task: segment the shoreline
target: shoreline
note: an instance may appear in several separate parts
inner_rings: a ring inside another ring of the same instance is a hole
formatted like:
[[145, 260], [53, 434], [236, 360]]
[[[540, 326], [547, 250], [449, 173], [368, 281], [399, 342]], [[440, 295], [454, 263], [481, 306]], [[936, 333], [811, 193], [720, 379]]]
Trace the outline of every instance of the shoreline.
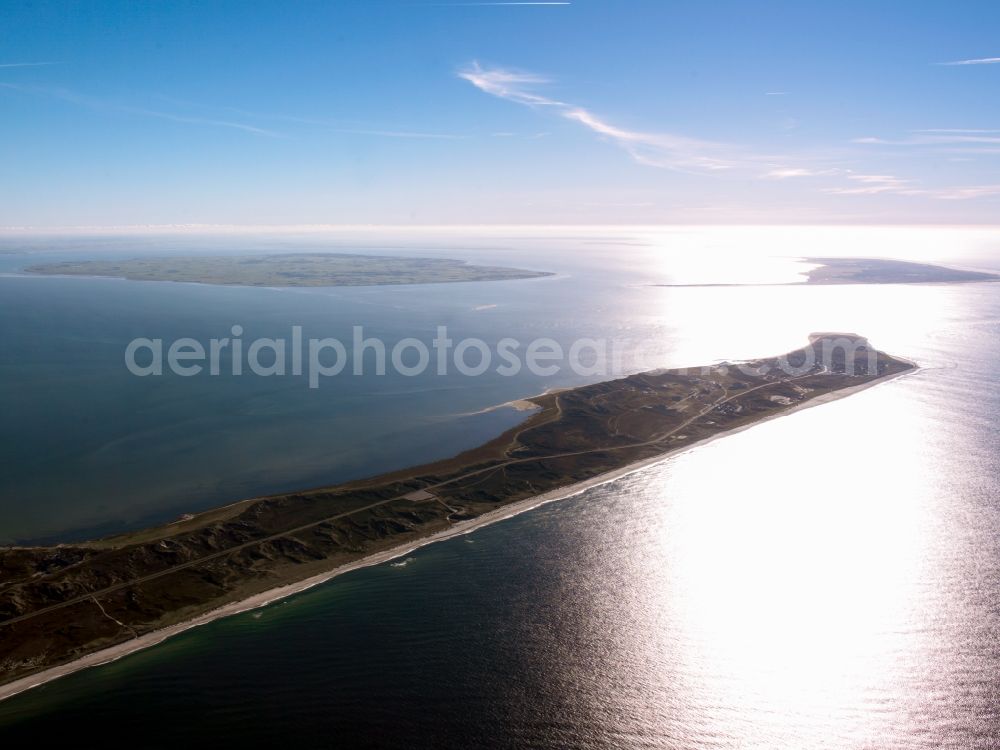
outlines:
[[912, 369], [817, 396], [783, 411], [632, 463], [585, 480], [564, 486], [496, 509], [411, 542], [363, 557], [294, 583], [284, 585], [217, 608], [191, 619], [85, 655], [73, 661], [0, 685], [0, 702], [73, 673], [113, 662], [137, 652], [157, 645], [186, 631], [217, 620], [254, 610], [310, 589], [348, 572], [385, 563], [409, 554], [422, 547], [474, 532], [479, 529], [535, 509], [546, 504], [576, 496], [590, 489], [613, 481], [692, 450], [705, 446], [717, 440], [745, 431], [765, 422], [838, 400], [902, 377], [919, 373], [923, 368], [911, 360], [894, 355], [895, 359], [910, 365]]

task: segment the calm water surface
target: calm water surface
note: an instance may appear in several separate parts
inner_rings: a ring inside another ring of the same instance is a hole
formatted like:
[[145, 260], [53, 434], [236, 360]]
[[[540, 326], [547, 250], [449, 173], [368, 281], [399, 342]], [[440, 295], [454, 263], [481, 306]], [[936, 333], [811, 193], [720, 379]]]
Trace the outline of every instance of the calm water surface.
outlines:
[[[296, 448], [321, 440], [336, 474], [374, 470], [421, 455], [416, 435], [454, 436], [454, 445], [501, 428], [513, 416], [493, 411], [482, 420], [462, 415], [551, 385], [528, 378], [453, 382], [437, 397], [433, 379], [406, 396], [401, 382], [342, 383], [318, 395], [294, 384], [172, 382], [152, 390], [115, 380], [122, 335], [152, 325], [175, 329], [289, 325], [289, 316], [316, 313], [315, 324], [377, 321], [391, 334], [445, 321], [480, 335], [626, 335], [643, 340], [661, 364], [687, 364], [772, 353], [798, 345], [812, 330], [858, 330], [886, 350], [920, 360], [923, 371], [840, 401], [768, 422], [611, 483], [455, 540], [423, 548], [399, 564], [357, 571], [283, 603], [205, 626], [158, 647], [0, 703], [0, 736], [12, 742], [45, 739], [68, 725], [87, 737], [134, 737], [141, 732], [146, 746], [197, 745], [210, 735], [249, 746], [278, 741], [335, 747], [1000, 748], [1000, 351], [1000, 300], [993, 286], [662, 289], [646, 285], [680, 276], [669, 247], [728, 248], [733, 234], [672, 235], [655, 247], [638, 232], [634, 237], [494, 238], [481, 256], [524, 266], [544, 248], [560, 277], [522, 285], [457, 285], [445, 296], [428, 287], [294, 293], [55, 279], [1, 279], [4, 334], [47, 329], [67, 354], [62, 369], [26, 334], [4, 350], [4, 378], [24, 386], [17, 399], [6, 392], [5, 443], [4, 531], [13, 539], [175, 511], [176, 504], [154, 497], [131, 511], [129, 483], [179, 473], [174, 489], [212, 477], [262, 487], [300, 469], [278, 443], [288, 438]], [[1000, 235], [950, 235], [904, 243], [920, 258], [945, 245], [964, 265], [990, 268]], [[361, 443], [398, 432], [398, 449], [347, 461], [354, 431]], [[103, 455], [116, 438], [122, 398], [136, 417], [128, 427], [134, 447]], [[862, 254], [906, 256], [879, 231]], [[77, 481], [64, 467], [86, 470], [72, 504], [49, 492]], [[793, 235], [770, 236], [778, 255], [794, 255]], [[208, 503], [225, 489], [211, 486], [190, 496]], [[172, 428], [145, 436], [141, 429], [164, 418]], [[38, 374], [31, 379], [13, 366], [25, 357]], [[147, 473], [167, 453], [174, 462], [158, 474]], [[321, 477], [322, 449], [309, 455]], [[383, 403], [397, 391], [395, 412]]]

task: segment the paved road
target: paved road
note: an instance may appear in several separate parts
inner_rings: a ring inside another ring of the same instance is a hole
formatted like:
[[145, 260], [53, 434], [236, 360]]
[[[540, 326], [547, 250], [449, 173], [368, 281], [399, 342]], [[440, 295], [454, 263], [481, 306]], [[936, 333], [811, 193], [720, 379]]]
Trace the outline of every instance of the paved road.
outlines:
[[[358, 513], [385, 505], [406, 498], [406, 493], [264, 537], [246, 542], [166, 569], [82, 595], [8, 619], [0, 621], [0, 627], [20, 622], [90, 600], [96, 601], [100, 597], [172, 574], [185, 569], [197, 566], [253, 546], [285, 537]], [[721, 405], [759, 389], [778, 384], [774, 382], [768, 382], [750, 389], [743, 390], [731, 397], [725, 389], [720, 398], [669, 431], [650, 440], [605, 448], [597, 448], [516, 459], [472, 471], [454, 478], [428, 486], [422, 489], [431, 490], [450, 485], [486, 472], [496, 471], [516, 464], [572, 457], [596, 453], [633, 449], [659, 444]], [[789, 378], [781, 383], [797, 379]]]

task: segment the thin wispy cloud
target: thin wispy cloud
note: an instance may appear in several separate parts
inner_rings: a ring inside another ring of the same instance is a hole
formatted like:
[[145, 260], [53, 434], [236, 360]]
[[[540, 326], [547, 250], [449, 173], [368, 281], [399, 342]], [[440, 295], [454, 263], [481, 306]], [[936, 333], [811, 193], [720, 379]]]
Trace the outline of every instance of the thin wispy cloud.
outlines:
[[982, 186], [976, 186], [952, 188], [941, 192], [936, 196], [943, 200], [967, 200], [986, 197], [1000, 196], [1000, 185], [986, 185]]
[[234, 116], [252, 120], [267, 120], [329, 128], [344, 127], [361, 124], [352, 121], [342, 120], [335, 120], [278, 113], [267, 113], [248, 110], [232, 106], [220, 105], [209, 105], [199, 102], [158, 93], [152, 97], [157, 101], [178, 108], [195, 111], [220, 113], [226, 117]]
[[830, 187], [823, 188], [822, 192], [833, 195], [850, 196], [877, 196], [889, 194], [907, 196], [919, 196], [942, 200], [969, 200], [1000, 195], [1000, 186], [995, 185], [934, 188], [921, 187], [915, 180], [900, 177], [896, 175], [857, 173], [849, 169], [835, 168], [822, 170], [799, 168], [784, 168], [772, 170], [761, 176], [767, 179], [783, 180], [787, 179], [817, 177], [837, 177], [841, 184]]
[[[864, 172], [844, 166], [830, 166], [830, 155], [802, 159], [761, 155], [737, 146], [668, 133], [631, 130], [612, 123], [588, 109], [539, 93], [538, 89], [552, 82], [549, 78], [528, 72], [497, 68], [485, 68], [476, 62], [457, 72], [458, 76], [487, 94], [572, 121], [623, 149], [636, 162], [645, 165], [689, 172], [747, 175], [749, 170], [754, 170], [756, 179], [772, 181], [807, 179], [820, 180], [817, 190], [831, 195], [850, 196], [877, 196], [882, 195], [921, 196], [933, 199], [962, 200], [989, 197], [1000, 194], [996, 185], [935, 188], [923, 187], [917, 180], [890, 174]], [[911, 132], [908, 138], [895, 142], [874, 138], [854, 139], [856, 144], [943, 145], [963, 145], [980, 148], [1000, 141], [991, 131], [972, 129], [929, 129]]]
[[519, 138], [529, 140], [535, 140], [546, 137], [550, 134], [547, 132], [541, 132], [526, 134], [521, 134], [514, 132], [501, 131], [490, 133], [490, 136], [496, 138]]
[[550, 83], [550, 79], [531, 73], [499, 69], [483, 69], [478, 63], [474, 63], [457, 73], [459, 77], [469, 82], [481, 90], [493, 96], [526, 105], [533, 106], [563, 108], [571, 105], [528, 91], [530, 87]]
[[285, 137], [282, 133], [242, 123], [217, 119], [194, 117], [134, 107], [117, 105], [116, 108], [124, 112], [144, 116], [162, 119], [182, 124], [201, 125], [235, 129], [252, 134], [274, 138], [280, 138]]
[[948, 133], [971, 134], [1000, 134], [1000, 129], [979, 129], [957, 128], [930, 128], [911, 131], [917, 133]]
[[0, 88], [56, 99], [81, 106], [95, 111], [119, 113], [160, 119], [183, 124], [230, 128], [256, 135], [270, 137], [284, 137], [280, 133], [244, 123], [227, 120], [186, 115], [150, 109], [117, 103], [59, 88], [47, 88], [6, 83], [0, 83]]
[[948, 188], [937, 190], [920, 187], [915, 180], [900, 177], [895, 175], [858, 173], [850, 169], [842, 168], [821, 169], [788, 168], [773, 170], [762, 175], [765, 179], [785, 180], [783, 179], [835, 177], [840, 184], [822, 189], [826, 194], [846, 196], [876, 196], [890, 194], [909, 196], [923, 196], [932, 198], [956, 200], [983, 197], [994, 194], [991, 186], [984, 188]]
[[979, 58], [962, 60], [939, 63], [939, 65], [948, 66], [988, 65], [993, 64], [1000, 64], [1000, 57], [991, 57], [987, 58]]
[[856, 184], [852, 186], [827, 188], [825, 192], [841, 195], [875, 195], [885, 193], [892, 193], [908, 195], [916, 195], [925, 192], [913, 186], [912, 181], [891, 175], [863, 174], [849, 174], [846, 178]]
[[937, 188], [921, 187], [913, 180], [902, 178], [892, 175], [858, 174], [847, 174], [846, 178], [854, 183], [853, 186], [828, 188], [824, 192], [837, 195], [874, 196], [889, 194], [908, 196], [919, 196], [939, 200], [953, 201], [972, 200], [1000, 196], [1000, 185], [953, 186]]
[[40, 67], [60, 64], [53, 61], [43, 61], [41, 62], [24, 62], [4, 63], [0, 63], [0, 69], [21, 68]]
[[911, 131], [912, 135], [899, 139], [889, 139], [877, 137], [864, 137], [853, 139], [853, 143], [865, 145], [908, 146], [946, 146], [960, 144], [1000, 144], [1000, 131], [988, 130], [971, 130], [954, 129], [950, 130], [923, 130]]
[[397, 127], [383, 127], [357, 120], [343, 119], [328, 119], [278, 113], [265, 113], [228, 106], [207, 105], [200, 103], [158, 94], [158, 99], [178, 107], [197, 111], [222, 113], [252, 120], [272, 121], [313, 127], [334, 133], [393, 138], [459, 140], [475, 137], [473, 135], [461, 133], [428, 132]]
[[523, 105], [552, 112], [566, 119], [577, 123], [621, 147], [637, 162], [643, 165], [687, 171], [719, 171], [732, 169], [764, 158], [741, 154], [735, 146], [670, 133], [637, 131], [624, 128], [613, 124], [588, 109], [537, 93], [536, 88], [552, 82], [547, 78], [533, 73], [496, 68], [484, 68], [476, 62], [459, 71], [457, 75], [487, 94]]
[[815, 177], [834, 176], [844, 174], [845, 170], [837, 168], [823, 169], [816, 169], [793, 167], [783, 167], [769, 170], [761, 175], [764, 179], [779, 180], [808, 177]]
[[347, 134], [407, 139], [456, 140], [470, 138], [466, 135], [445, 133], [422, 132], [416, 131], [400, 131], [369, 129], [357, 129], [337, 128], [332, 132]]

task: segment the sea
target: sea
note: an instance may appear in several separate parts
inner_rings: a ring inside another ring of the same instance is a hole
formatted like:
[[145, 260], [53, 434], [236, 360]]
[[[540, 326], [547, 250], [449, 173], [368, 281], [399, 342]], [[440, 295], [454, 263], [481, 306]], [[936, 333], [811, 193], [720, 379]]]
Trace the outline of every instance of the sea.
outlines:
[[[814, 331], [856, 332], [884, 351], [917, 361], [921, 370], [843, 399], [754, 426], [591, 489], [377, 566], [353, 571], [281, 602], [195, 628], [148, 650], [49, 683], [0, 703], [0, 737], [6, 746], [64, 738], [66, 728], [95, 742], [155, 747], [292, 744], [341, 748], [1000, 748], [1000, 286], [993, 284], [795, 286], [811, 257], [880, 257], [1000, 272], [1000, 229], [988, 227], [797, 227], [364, 228], [319, 230], [6, 233], [0, 245], [0, 544], [63, 543], [140, 527], [247, 497], [344, 481], [456, 454], [520, 422], [526, 414], [502, 404], [535, 394], [658, 367], [685, 367], [778, 354], [801, 346]], [[245, 339], [288, 337], [291, 327], [350, 343], [355, 326], [390, 345], [409, 337], [429, 342], [442, 325], [452, 340], [551, 339], [567, 350], [581, 340], [619, 343], [626, 355], [619, 364], [507, 374], [341, 372], [310, 388], [306, 375], [133, 375], [126, 366], [125, 349], [135, 338], [208, 340], [231, 335], [237, 325]], [[62, 260], [321, 251], [450, 258], [552, 272], [545, 278], [492, 282], [340, 288], [252, 288], [24, 274], [25, 266]]]

